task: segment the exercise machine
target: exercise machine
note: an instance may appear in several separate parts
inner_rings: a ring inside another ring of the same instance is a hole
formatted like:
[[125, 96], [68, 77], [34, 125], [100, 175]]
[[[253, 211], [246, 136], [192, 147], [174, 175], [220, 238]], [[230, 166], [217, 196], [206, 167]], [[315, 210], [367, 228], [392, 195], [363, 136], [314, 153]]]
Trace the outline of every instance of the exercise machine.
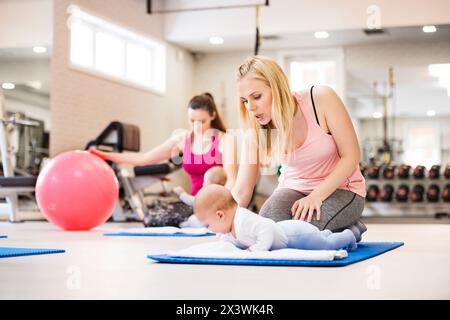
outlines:
[[18, 119], [14, 117], [8, 118], [4, 118], [4, 96], [2, 91], [0, 88], [0, 148], [2, 163], [3, 175], [0, 179], [0, 198], [5, 198], [5, 201], [0, 203], [0, 214], [7, 214], [10, 222], [20, 222], [21, 220], [19, 209], [19, 203], [18, 198], [19, 194], [34, 194], [37, 177], [35, 176], [16, 176], [12, 164], [12, 150], [9, 145], [8, 136], [8, 128], [12, 126], [33, 127], [40, 127], [39, 123], [35, 121], [30, 121]]
[[[143, 166], [130, 167], [113, 163], [109, 163], [115, 172], [120, 185], [119, 199], [111, 219], [116, 222], [133, 221], [143, 221], [148, 214], [148, 207], [146, 203], [145, 198], [149, 196], [163, 197], [171, 195], [164, 184], [171, 180], [165, 176], [179, 168], [175, 163], [180, 163], [179, 159], [172, 159], [165, 163]], [[127, 151], [136, 152], [140, 152], [140, 131], [137, 126], [116, 121], [109, 124], [97, 137], [86, 145], [86, 150], [92, 147], [94, 147], [102, 151], [117, 152], [122, 152]], [[156, 193], [146, 193], [145, 189], [156, 183], [160, 183], [163, 191]]]

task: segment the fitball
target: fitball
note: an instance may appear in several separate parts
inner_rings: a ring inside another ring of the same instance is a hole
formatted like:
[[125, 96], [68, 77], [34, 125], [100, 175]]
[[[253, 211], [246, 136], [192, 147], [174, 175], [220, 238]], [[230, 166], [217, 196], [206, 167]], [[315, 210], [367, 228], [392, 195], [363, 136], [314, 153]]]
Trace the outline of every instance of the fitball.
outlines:
[[89, 230], [107, 221], [112, 214], [118, 199], [119, 185], [113, 169], [102, 159], [86, 151], [69, 151], [58, 155], [45, 166], [37, 178], [36, 193], [37, 203], [42, 213], [49, 221], [65, 230]]

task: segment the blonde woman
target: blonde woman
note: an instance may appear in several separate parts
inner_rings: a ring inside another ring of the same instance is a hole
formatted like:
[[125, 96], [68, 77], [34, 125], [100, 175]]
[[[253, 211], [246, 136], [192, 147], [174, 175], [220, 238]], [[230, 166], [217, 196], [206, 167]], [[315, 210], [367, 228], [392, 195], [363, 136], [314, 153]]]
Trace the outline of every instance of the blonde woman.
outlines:
[[[241, 120], [247, 129], [253, 129], [254, 135], [247, 135], [246, 147], [242, 149], [242, 156], [236, 182], [232, 190], [233, 195], [241, 207], [247, 207], [259, 174], [262, 168], [272, 162], [281, 163], [281, 173], [278, 186], [261, 208], [260, 215], [278, 221], [290, 219], [304, 220], [313, 224], [321, 230], [339, 231], [350, 227], [359, 241], [366, 228], [360, 219], [364, 206], [366, 191], [364, 178], [359, 170], [360, 152], [358, 141], [350, 118], [341, 100], [331, 88], [324, 86], [315, 86], [303, 92], [292, 93], [286, 76], [279, 65], [272, 59], [262, 56], [255, 56], [246, 60], [238, 69], [238, 86]], [[270, 139], [275, 131], [277, 139]]]

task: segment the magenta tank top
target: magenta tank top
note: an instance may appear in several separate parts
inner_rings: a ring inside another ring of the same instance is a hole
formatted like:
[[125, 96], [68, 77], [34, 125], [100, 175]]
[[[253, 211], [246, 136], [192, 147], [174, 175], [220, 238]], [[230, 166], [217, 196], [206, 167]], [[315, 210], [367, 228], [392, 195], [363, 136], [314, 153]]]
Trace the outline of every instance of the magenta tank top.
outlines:
[[219, 149], [219, 130], [214, 130], [214, 134], [211, 136], [212, 142], [211, 147], [208, 152], [200, 155], [193, 153], [191, 148], [192, 140], [192, 132], [189, 133], [185, 141], [185, 146], [183, 152], [182, 166], [186, 173], [190, 176], [191, 182], [191, 194], [195, 196], [202, 187], [203, 186], [204, 174], [211, 168], [217, 166], [222, 166], [222, 158]]

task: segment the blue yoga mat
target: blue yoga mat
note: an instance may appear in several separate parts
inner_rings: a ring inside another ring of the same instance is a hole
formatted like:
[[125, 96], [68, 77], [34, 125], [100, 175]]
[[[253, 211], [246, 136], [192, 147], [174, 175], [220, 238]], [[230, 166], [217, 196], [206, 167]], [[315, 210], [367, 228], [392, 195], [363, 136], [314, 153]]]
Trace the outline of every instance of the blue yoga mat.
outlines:
[[177, 233], [169, 234], [149, 233], [132, 233], [122, 232], [119, 232], [115, 233], [107, 233], [103, 235], [106, 236], [125, 236], [146, 237], [195, 237], [210, 236], [214, 236], [215, 234], [216, 233], [196, 234], [189, 234]]
[[7, 238], [7, 236], [5, 235], [0, 235], [0, 238]]
[[66, 250], [56, 249], [46, 249], [24, 248], [8, 248], [0, 247], [0, 258], [5, 258], [22, 256], [37, 255], [51, 254], [58, 253], [64, 253], [65, 251]]
[[173, 257], [166, 255], [149, 255], [147, 258], [163, 263], [194, 264], [209, 264], [232, 265], [248, 265], [271, 266], [307, 266], [330, 267], [339, 267], [348, 265], [372, 258], [379, 255], [402, 246], [404, 242], [360, 242], [356, 250], [348, 252], [348, 257], [342, 259], [330, 261], [295, 260], [277, 260], [255, 259], [233, 259], [211, 258], [193, 258]]

